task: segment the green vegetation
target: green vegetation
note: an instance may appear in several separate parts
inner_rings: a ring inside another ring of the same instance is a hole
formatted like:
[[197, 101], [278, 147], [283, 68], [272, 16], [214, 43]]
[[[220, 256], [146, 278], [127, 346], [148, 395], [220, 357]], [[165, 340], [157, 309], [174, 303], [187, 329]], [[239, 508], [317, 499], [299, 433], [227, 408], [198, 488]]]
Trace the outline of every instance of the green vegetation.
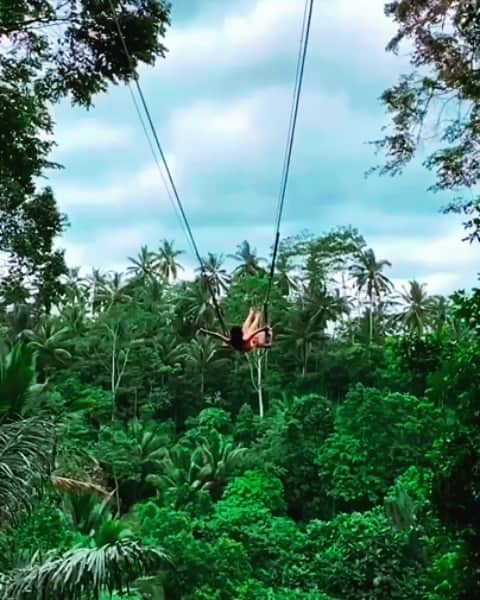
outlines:
[[[476, 584], [478, 461], [479, 292], [436, 299], [415, 281], [398, 304], [382, 262], [374, 258], [355, 231], [341, 230], [322, 236], [285, 240], [281, 256], [288, 256], [291, 268], [276, 278], [295, 278], [296, 286], [283, 291], [275, 284], [271, 311], [277, 339], [262, 376], [263, 418], [259, 415], [257, 372], [261, 359], [249, 359], [195, 334], [197, 327], [216, 328], [214, 311], [202, 280], [178, 282], [164, 264], [179, 260], [174, 246], [166, 243], [159, 254], [142, 249], [150, 264], [119, 274], [64, 280], [65, 294], [49, 313], [32, 302], [2, 308], [3, 349], [0, 365], [0, 448], [3, 586], [9, 598], [41, 597], [88, 598], [106, 592], [130, 590], [135, 598], [352, 598], [466, 598]], [[252, 257], [238, 255], [240, 268], [227, 275], [218, 258], [210, 260], [223, 275], [222, 302], [230, 322], [238, 322], [265, 289], [266, 271], [245, 269]], [[353, 302], [334, 281], [352, 283]]]
[[[50, 189], [38, 191], [34, 182], [48, 167], [53, 131], [49, 108], [65, 95], [84, 106], [109, 85], [132, 77], [119, 46], [103, 35], [114, 27], [106, 2], [0, 2], [0, 38], [11, 40], [17, 51], [0, 53], [0, 248], [5, 263], [0, 278], [0, 597], [9, 599], [244, 600], [465, 600], [477, 597], [480, 584], [480, 466], [480, 290], [443, 297], [431, 296], [422, 282], [411, 281], [405, 289], [396, 291], [389, 278], [389, 261], [376, 255], [356, 229], [342, 228], [321, 234], [303, 234], [282, 241], [271, 297], [270, 317], [274, 330], [274, 349], [245, 357], [197, 334], [198, 328], [219, 329], [205, 280], [179, 281], [183, 253], [174, 241], [163, 240], [156, 251], [144, 246], [122, 274], [94, 272], [83, 279], [78, 269], [69, 269], [52, 243], [66, 225]], [[422, 25], [409, 26], [426, 2], [391, 2], [389, 12], [425, 45], [429, 40], [422, 28], [441, 21], [443, 6], [452, 5], [460, 17], [453, 22], [464, 42], [458, 49], [448, 37], [433, 49], [438, 53], [452, 52], [460, 80], [454, 81], [446, 63], [437, 80], [426, 79], [416, 93], [405, 84], [384, 97], [405, 137], [418, 119], [409, 108], [412, 94], [456, 89], [462, 100], [478, 101], [478, 71], [459, 61], [459, 49], [478, 46], [478, 12], [459, 2], [432, 2], [437, 8], [421, 17]], [[236, 265], [228, 271], [221, 256], [209, 254], [205, 261], [207, 274], [229, 323], [241, 323], [250, 306], [261, 306], [268, 282], [268, 262], [245, 240], [230, 257]], [[113, 1], [136, 63], [151, 63], [165, 52], [160, 42], [169, 19], [168, 5], [154, 0]], [[456, 166], [461, 177], [472, 167], [475, 137], [460, 155], [440, 153], [436, 159], [447, 186]], [[478, 111], [471, 111], [461, 136], [478, 136]], [[393, 170], [411, 156], [404, 147], [395, 146]], [[60, 33], [60, 48], [44, 30], [52, 23]], [[430, 55], [421, 46], [417, 50], [428, 65]]]

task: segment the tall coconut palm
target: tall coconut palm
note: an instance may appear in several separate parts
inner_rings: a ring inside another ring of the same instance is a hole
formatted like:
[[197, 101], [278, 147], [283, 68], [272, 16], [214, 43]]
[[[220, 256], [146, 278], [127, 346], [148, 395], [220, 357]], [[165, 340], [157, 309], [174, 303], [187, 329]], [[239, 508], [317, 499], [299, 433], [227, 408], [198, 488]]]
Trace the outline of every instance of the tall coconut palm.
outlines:
[[158, 269], [161, 276], [168, 284], [172, 283], [176, 280], [179, 270], [183, 270], [183, 266], [177, 261], [177, 257], [185, 253], [183, 250], [175, 250], [173, 241], [163, 240], [156, 255], [158, 265]]
[[333, 294], [328, 290], [327, 286], [324, 282], [322, 285], [317, 285], [315, 289], [307, 291], [303, 299], [304, 310], [310, 323], [310, 327], [323, 333], [329, 322], [336, 322], [342, 316], [349, 313], [349, 308], [347, 300], [341, 296], [339, 291]]
[[284, 344], [285, 349], [284, 354], [291, 357], [299, 366], [303, 377], [307, 374], [310, 357], [315, 346], [325, 339], [325, 334], [323, 330], [316, 327], [303, 310], [295, 309], [291, 311], [289, 321], [279, 338]]
[[23, 335], [28, 339], [31, 346], [37, 351], [38, 355], [39, 372], [46, 378], [55, 366], [71, 359], [72, 355], [68, 349], [70, 345], [70, 331], [68, 327], [62, 325], [61, 321], [53, 317], [47, 316], [42, 319], [38, 327], [34, 330], [26, 330]]
[[219, 364], [226, 360], [218, 356], [218, 344], [210, 338], [206, 337], [192, 340], [185, 348], [185, 358], [187, 363], [194, 371], [198, 373], [200, 386], [200, 396], [204, 397], [205, 389], [206, 378], [208, 371], [215, 363]]
[[76, 288], [85, 289], [87, 282], [85, 278], [80, 275], [81, 267], [77, 266], [68, 269], [67, 273], [64, 278], [65, 282], [68, 287]]
[[284, 253], [279, 253], [276, 263], [276, 280], [280, 290], [283, 295], [288, 297], [293, 292], [297, 291], [299, 288], [299, 283], [296, 277], [291, 275], [292, 267], [289, 256]]
[[374, 252], [371, 248], [361, 251], [357, 256], [357, 262], [351, 266], [350, 271], [354, 279], [359, 293], [365, 290], [369, 303], [369, 337], [371, 342], [373, 339], [373, 322], [376, 303], [383, 295], [391, 290], [393, 285], [389, 279], [383, 272], [386, 267], [390, 267], [391, 263], [387, 260], [377, 260]]
[[191, 324], [195, 330], [201, 327], [209, 327], [215, 320], [215, 309], [212, 303], [212, 299], [208, 290], [204, 284], [203, 286], [201, 281], [187, 282], [182, 290], [178, 305], [178, 311], [181, 315], [183, 320]]
[[[219, 295], [223, 292], [227, 292], [230, 279], [225, 268], [223, 267], [224, 259], [223, 255], [216, 255], [212, 253], [208, 253], [208, 257], [203, 260], [206, 274], [209, 280], [209, 282], [215, 294]], [[201, 268], [197, 267], [196, 272], [201, 272]]]
[[86, 280], [89, 288], [90, 298], [90, 303], [91, 311], [92, 315], [97, 313], [101, 308], [101, 291], [106, 284], [107, 276], [98, 269], [92, 269], [91, 274], [86, 277]]
[[66, 327], [71, 335], [74, 335], [79, 337], [85, 334], [88, 329], [87, 312], [86, 302], [76, 302], [74, 303], [65, 303], [60, 309], [59, 321], [62, 327]]
[[170, 335], [165, 333], [158, 336], [153, 342], [154, 347], [161, 364], [159, 372], [162, 386], [166, 385], [169, 375], [179, 372], [182, 367], [185, 355], [184, 347], [172, 332]]
[[420, 336], [430, 329], [433, 324], [437, 310], [437, 302], [435, 297], [428, 295], [426, 288], [426, 284], [422, 284], [415, 280], [409, 281], [408, 288], [404, 287], [402, 292], [399, 295], [402, 305], [402, 307], [395, 316], [395, 320], [400, 324], [402, 328], [412, 334], [415, 334]]
[[258, 257], [256, 249], [251, 247], [248, 241], [245, 240], [237, 246], [237, 253], [228, 256], [240, 263], [234, 270], [234, 274], [239, 275], [254, 275], [264, 271], [264, 270], [260, 263], [266, 262], [264, 258]]
[[12, 345], [22, 337], [23, 331], [32, 327], [33, 323], [33, 311], [31, 305], [18, 303], [6, 309], [3, 315], [3, 319], [6, 325], [6, 330], [5, 341]]
[[84, 300], [88, 289], [88, 284], [85, 278], [83, 278], [80, 274], [81, 267], [77, 266], [69, 269], [63, 279], [65, 286], [65, 299], [66, 303]]
[[128, 284], [123, 273], [117, 272], [113, 272], [108, 274], [102, 283], [98, 288], [97, 293], [97, 297], [100, 304], [107, 310], [113, 306], [123, 302], [127, 302], [131, 300], [131, 297], [128, 292], [129, 290]]
[[143, 245], [140, 250], [139, 254], [135, 257], [128, 257], [128, 261], [132, 264], [127, 267], [127, 273], [131, 274], [134, 277], [141, 280], [146, 280], [154, 277], [156, 268], [156, 262], [155, 253], [149, 250], [147, 245]]
[[167, 295], [167, 289], [163, 282], [156, 278], [149, 278], [143, 282], [139, 289], [136, 289], [134, 294], [135, 298], [145, 311], [155, 314], [156, 316], [165, 309], [165, 307], [169, 305], [170, 301]]
[[445, 328], [448, 328], [452, 320], [450, 316], [450, 305], [449, 301], [445, 296], [439, 295], [432, 296], [435, 307], [435, 312], [432, 325], [435, 331], [441, 331]]

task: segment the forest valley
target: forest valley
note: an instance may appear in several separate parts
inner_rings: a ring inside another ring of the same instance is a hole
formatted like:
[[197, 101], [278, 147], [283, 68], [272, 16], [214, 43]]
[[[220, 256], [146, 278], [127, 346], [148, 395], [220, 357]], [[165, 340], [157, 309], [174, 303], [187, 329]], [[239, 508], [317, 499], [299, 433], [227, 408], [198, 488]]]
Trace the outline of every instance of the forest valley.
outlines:
[[[433, 296], [422, 282], [413, 280], [397, 291], [389, 280], [389, 261], [379, 258], [352, 226], [282, 239], [268, 317], [274, 329], [274, 348], [244, 356], [197, 332], [200, 328], [220, 330], [204, 276], [181, 281], [183, 255], [178, 241], [160, 240], [158, 248], [142, 247], [123, 273], [93, 271], [89, 276], [68, 265], [55, 243], [67, 225], [51, 188], [38, 189], [38, 177], [57, 167], [49, 158], [55, 141], [51, 107], [64, 98], [86, 108], [111, 85], [131, 81], [134, 74], [122, 53], [108, 6], [114, 7], [136, 67], [166, 54], [161, 41], [170, 22], [170, 6], [159, 0], [102, 1], [0, 0], [0, 467], [0, 599], [79, 600], [115, 598], [165, 600], [471, 600], [480, 597], [480, 290], [458, 291], [447, 297]], [[439, 189], [473, 188], [478, 182], [479, 103], [478, 62], [480, 15], [473, 2], [406, 0], [387, 4], [386, 13], [400, 28], [390, 51], [406, 37], [413, 41], [412, 74], [428, 67], [428, 77], [406, 77], [382, 96], [393, 127], [377, 144], [388, 155], [383, 170], [396, 175], [414, 155], [422, 139], [422, 120], [445, 99], [469, 110], [456, 112], [456, 128], [450, 122], [426, 166], [436, 173]], [[245, 240], [231, 258], [236, 266], [228, 272], [223, 257], [212, 252], [205, 257], [206, 275], [229, 325], [242, 322], [250, 307], [262, 308], [270, 264]], [[470, 241], [480, 240], [479, 201], [453, 203], [447, 210], [464, 213]]]

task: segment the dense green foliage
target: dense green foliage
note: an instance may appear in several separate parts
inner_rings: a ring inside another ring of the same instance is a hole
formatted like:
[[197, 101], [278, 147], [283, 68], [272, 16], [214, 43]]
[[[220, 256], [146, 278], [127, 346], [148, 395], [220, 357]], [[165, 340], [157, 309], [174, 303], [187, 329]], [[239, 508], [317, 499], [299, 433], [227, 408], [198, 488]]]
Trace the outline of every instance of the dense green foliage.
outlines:
[[433, 190], [453, 190], [460, 196], [467, 190], [466, 198], [450, 203], [445, 210], [466, 215], [467, 240], [480, 242], [480, 201], [477, 191], [480, 178], [480, 164], [478, 160], [480, 103], [480, 83], [478, 73], [478, 49], [480, 25], [480, 10], [476, 0], [388, 0], [385, 4], [385, 13], [397, 25], [397, 32], [386, 48], [395, 53], [406, 49], [410, 57], [411, 71], [402, 75], [398, 83], [384, 91], [382, 101], [392, 120], [384, 138], [374, 143], [384, 153], [386, 160], [380, 171], [384, 173], [397, 174], [427, 147], [428, 155], [423, 164], [435, 173], [436, 179]]
[[[9, 599], [246, 600], [465, 600], [477, 597], [480, 583], [480, 466], [480, 290], [443, 297], [431, 296], [421, 282], [413, 281], [397, 292], [388, 277], [389, 260], [379, 259], [357, 231], [345, 227], [320, 235], [306, 233], [282, 241], [271, 296], [270, 317], [274, 330], [274, 348], [244, 357], [197, 333], [200, 328], [218, 329], [214, 307], [203, 277], [181, 282], [182, 253], [173, 241], [163, 240], [156, 251], [144, 246], [122, 274], [93, 272], [85, 278], [78, 268], [68, 269], [53, 243], [65, 224], [51, 189], [37, 191], [34, 180], [48, 169], [53, 130], [50, 105], [65, 96], [84, 106], [110, 84], [131, 79], [109, 11], [110, 1], [0, 1], [0, 39], [13, 47], [0, 47], [0, 251], [6, 261], [0, 277], [0, 597]], [[393, 170], [410, 158], [409, 131], [426, 114], [425, 94], [453, 91], [475, 107], [461, 131], [451, 131], [453, 142], [476, 141], [477, 97], [467, 56], [478, 40], [478, 12], [470, 10], [471, 2], [391, 2], [387, 11], [400, 23], [402, 35], [416, 38], [416, 65], [439, 67], [418, 88], [409, 80], [384, 96], [399, 130], [389, 143]], [[261, 306], [268, 284], [268, 262], [245, 240], [230, 257], [236, 264], [229, 272], [221, 257], [210, 253], [204, 263], [228, 324], [241, 323], [250, 306]], [[112, 1], [136, 65], [165, 54], [161, 41], [169, 16], [168, 4], [154, 0]], [[453, 153], [440, 152], [435, 159], [445, 188], [471, 168], [471, 146], [462, 146]], [[449, 17], [460, 40], [428, 29]], [[59, 36], [45, 33], [52, 23]]]
[[[196, 333], [199, 327], [216, 328], [215, 314], [203, 280], [178, 283], [171, 265], [180, 259], [174, 245], [165, 243], [157, 254], [144, 248], [127, 273], [65, 280], [66, 294], [50, 313], [39, 312], [33, 302], [2, 311], [0, 465], [4, 475], [0, 489], [6, 510], [2, 537], [4, 584], [12, 598], [26, 598], [31, 588], [46, 598], [61, 592], [65, 598], [89, 597], [104, 591], [131, 589], [135, 597], [246, 599], [269, 598], [329, 599], [414, 598], [433, 600], [468, 597], [477, 584], [477, 535], [478, 454], [479, 292], [443, 298], [395, 292], [385, 273], [386, 262], [378, 261], [355, 231], [339, 230], [320, 237], [304, 236], [283, 242], [282, 258], [291, 268], [277, 274], [271, 307], [276, 343], [268, 358], [241, 356]], [[211, 262], [222, 272], [221, 302], [230, 323], [241, 321], [248, 305], [260, 302], [267, 276], [248, 245], [238, 257], [241, 268], [228, 275], [217, 258]], [[33, 418], [56, 431], [53, 455], [32, 452], [30, 436], [41, 436], [42, 429], [29, 424]], [[18, 489], [44, 489], [24, 506], [16, 502]], [[26, 429], [22, 450], [9, 442], [20, 425]], [[51, 480], [35, 480], [46, 468]], [[296, 286], [280, 286], [288, 277]]]

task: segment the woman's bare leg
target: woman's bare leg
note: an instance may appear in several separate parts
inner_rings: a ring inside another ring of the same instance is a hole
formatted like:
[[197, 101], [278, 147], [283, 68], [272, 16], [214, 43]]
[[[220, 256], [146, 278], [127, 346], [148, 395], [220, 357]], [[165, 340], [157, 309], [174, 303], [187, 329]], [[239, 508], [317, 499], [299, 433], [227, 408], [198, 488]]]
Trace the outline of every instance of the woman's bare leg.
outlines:
[[249, 311], [249, 312], [242, 326], [242, 333], [244, 338], [246, 338], [249, 334], [249, 333], [252, 329], [252, 324], [255, 318], [255, 313], [251, 307]]
[[253, 333], [261, 328], [261, 324], [262, 316], [260, 312], [258, 311], [254, 311], [252, 320], [251, 321], [248, 328], [245, 332], [244, 335], [244, 339], [250, 339], [253, 337]]

